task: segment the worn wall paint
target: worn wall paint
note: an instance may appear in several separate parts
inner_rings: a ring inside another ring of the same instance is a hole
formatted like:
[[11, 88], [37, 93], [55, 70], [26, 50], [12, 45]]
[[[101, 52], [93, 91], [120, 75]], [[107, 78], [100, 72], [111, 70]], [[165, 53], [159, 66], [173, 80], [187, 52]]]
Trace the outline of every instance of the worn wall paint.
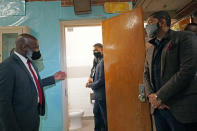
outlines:
[[25, 0], [13, 0], [15, 1], [11, 0], [1, 0], [0, 3], [0, 17], [10, 16], [15, 15], [25, 15]]

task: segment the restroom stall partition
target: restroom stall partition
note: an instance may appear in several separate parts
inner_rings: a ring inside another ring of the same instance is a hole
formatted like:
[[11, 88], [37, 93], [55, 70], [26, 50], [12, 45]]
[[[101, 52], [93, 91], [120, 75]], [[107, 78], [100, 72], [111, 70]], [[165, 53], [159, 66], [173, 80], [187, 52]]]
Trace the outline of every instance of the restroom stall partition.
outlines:
[[139, 85], [142, 84], [143, 78], [143, 73], [145, 57], [144, 22], [142, 8], [138, 8], [131, 11], [114, 17], [103, 21], [102, 26], [103, 33], [104, 55], [105, 78], [106, 84], [106, 91], [108, 123], [108, 131], [151, 131], [151, 122], [148, 102], [141, 103], [138, 98], [139, 92]]

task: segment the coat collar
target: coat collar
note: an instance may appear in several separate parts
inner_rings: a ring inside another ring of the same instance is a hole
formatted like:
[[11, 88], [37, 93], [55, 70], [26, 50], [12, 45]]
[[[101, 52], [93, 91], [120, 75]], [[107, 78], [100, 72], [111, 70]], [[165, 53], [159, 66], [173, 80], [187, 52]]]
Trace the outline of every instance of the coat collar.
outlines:
[[[161, 78], [163, 76], [164, 68], [165, 70], [166, 55], [167, 47], [168, 43], [170, 43], [172, 38], [173, 32], [175, 31], [173, 31], [169, 29], [169, 30], [166, 34], [161, 41], [164, 41], [164, 40], [168, 42], [166, 43], [164, 42], [165, 44], [162, 51], [161, 58]], [[155, 47], [157, 46], [155, 40], [156, 42], [156, 38], [154, 38], [149, 41], [153, 46], [151, 49], [150, 53], [151, 57], [151, 69], [150, 67], [152, 73], [152, 59]]]
[[159, 41], [156, 37], [150, 40], [149, 43], [155, 46], [157, 46], [156, 41], [163, 42], [161, 41], [167, 40], [168, 42], [171, 38], [172, 32], [173, 32], [170, 28], [162, 39], [163, 40]]
[[[26, 73], [33, 83], [33, 79], [31, 75], [27, 69], [23, 62], [19, 57], [18, 55], [14, 54], [13, 53], [11, 57], [13, 57], [13, 59], [18, 63], [16, 64], [20, 64], [19, 65]], [[39, 80], [40, 82], [40, 78], [38, 72], [35, 67], [34, 64], [32, 64], [37, 74]]]

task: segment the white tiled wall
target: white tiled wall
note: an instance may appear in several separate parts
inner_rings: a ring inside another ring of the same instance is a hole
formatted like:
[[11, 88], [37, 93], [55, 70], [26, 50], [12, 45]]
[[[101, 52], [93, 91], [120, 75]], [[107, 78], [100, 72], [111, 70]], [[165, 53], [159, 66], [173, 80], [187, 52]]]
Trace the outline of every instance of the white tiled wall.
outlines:
[[85, 83], [87, 82], [88, 77], [83, 77], [85, 78], [74, 78], [68, 79], [68, 97], [69, 95], [68, 99], [69, 109], [71, 111], [84, 110], [84, 116], [93, 116], [93, 106], [90, 102], [90, 93], [93, 91], [90, 89], [85, 87]]
[[96, 43], [102, 43], [102, 30], [101, 26], [92, 26], [88, 27], [73, 27], [65, 28], [66, 36], [66, 60], [68, 81], [68, 98], [69, 110], [77, 111], [78, 110], [84, 110], [84, 116], [93, 116], [93, 106], [90, 101], [90, 93], [93, 91], [90, 89], [85, 87], [87, 81], [89, 77], [91, 68], [93, 63], [93, 45]]

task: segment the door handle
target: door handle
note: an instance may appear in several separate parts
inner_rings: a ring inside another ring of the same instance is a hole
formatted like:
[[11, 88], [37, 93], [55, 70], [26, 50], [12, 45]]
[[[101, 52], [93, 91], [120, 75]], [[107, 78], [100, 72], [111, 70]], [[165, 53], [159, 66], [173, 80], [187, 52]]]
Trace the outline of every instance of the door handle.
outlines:
[[140, 84], [139, 87], [139, 94], [138, 99], [141, 100], [139, 101], [143, 103], [146, 102], [145, 92], [145, 88], [143, 84]]

